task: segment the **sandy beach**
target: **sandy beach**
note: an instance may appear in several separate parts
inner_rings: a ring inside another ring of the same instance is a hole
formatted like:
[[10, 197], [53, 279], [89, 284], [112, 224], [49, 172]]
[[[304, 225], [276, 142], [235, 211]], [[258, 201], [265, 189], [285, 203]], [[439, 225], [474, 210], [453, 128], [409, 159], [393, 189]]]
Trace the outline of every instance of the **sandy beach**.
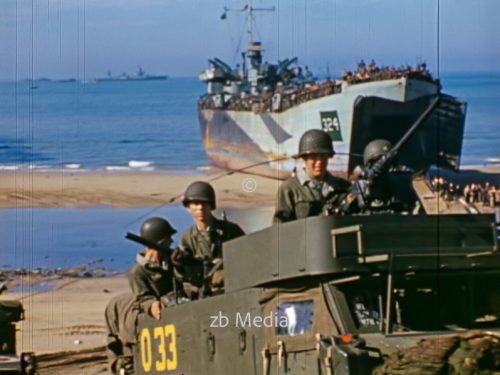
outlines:
[[4, 172], [0, 174], [0, 208], [41, 207], [84, 207], [97, 205], [115, 207], [153, 207], [166, 204], [178, 204], [185, 189], [191, 182], [198, 180], [208, 181], [214, 186], [220, 206], [233, 207], [260, 207], [274, 204], [275, 194], [281, 181], [272, 179], [239, 173], [229, 174], [222, 172], [206, 175], [147, 173], [74, 173], [67, 172], [55, 173], [26, 173]]
[[[223, 172], [206, 175], [147, 173], [22, 173], [6, 172], [0, 174], [0, 209], [65, 207], [70, 208], [81, 208], [93, 206], [120, 207], [159, 207], [165, 205], [179, 205], [184, 190], [192, 182], [198, 180], [210, 181], [216, 191], [219, 208], [225, 210], [249, 208], [254, 216], [265, 216], [265, 224], [269, 223], [275, 196], [280, 181], [238, 173], [227, 175]], [[103, 349], [105, 338], [104, 308], [109, 300], [115, 295], [128, 290], [127, 278], [123, 275], [117, 277], [95, 278], [57, 278], [45, 280], [32, 277], [21, 277], [8, 287], [26, 285], [26, 292], [6, 292], [0, 296], [0, 300], [13, 299], [22, 301], [26, 311], [26, 319], [18, 324], [20, 331], [18, 335], [18, 351], [34, 351], [41, 360], [40, 374], [61, 374], [73, 371], [83, 374], [98, 374], [104, 372]], [[28, 284], [47, 285], [51, 288], [48, 292], [29, 292]], [[248, 227], [248, 218], [238, 210], [230, 218]]]
[[[0, 209], [51, 207], [81, 207], [96, 206], [121, 207], [156, 207], [168, 204], [179, 205], [182, 194], [188, 184], [196, 180], [211, 181], [216, 191], [219, 208], [249, 209], [250, 211], [240, 210], [240, 217], [231, 218], [241, 223], [248, 221], [270, 223], [275, 197], [280, 181], [246, 174], [237, 173], [218, 178], [224, 173], [207, 175], [143, 173], [23, 173], [5, 172], [0, 174]], [[26, 319], [19, 324], [18, 351], [33, 351], [40, 357], [41, 367], [40, 374], [60, 374], [77, 372], [81, 374], [104, 374], [105, 362], [103, 347], [105, 340], [104, 308], [111, 297], [129, 289], [124, 275], [114, 277], [72, 278], [58, 278], [50, 280], [36, 280], [29, 277], [22, 278], [22, 283], [50, 284], [50, 290], [43, 292], [8, 292], [1, 295], [0, 300], [15, 299], [22, 301], [26, 311]], [[483, 179], [498, 182], [499, 168], [478, 169], [472, 168], [457, 176], [461, 181]], [[250, 218], [243, 212], [251, 212]]]
[[[273, 206], [280, 180], [240, 173], [229, 174], [221, 171], [211, 174], [133, 173], [74, 173], [68, 172], [52, 173], [30, 172], [0, 172], [0, 209], [36, 207], [77, 207], [98, 206], [121, 207], [153, 207], [169, 204], [180, 204], [181, 197], [186, 187], [193, 181], [201, 180], [210, 182], [216, 190], [219, 207], [245, 208], [266, 207]], [[500, 167], [465, 167], [458, 173], [446, 172], [442, 175], [449, 180], [463, 184], [473, 182], [500, 184]]]

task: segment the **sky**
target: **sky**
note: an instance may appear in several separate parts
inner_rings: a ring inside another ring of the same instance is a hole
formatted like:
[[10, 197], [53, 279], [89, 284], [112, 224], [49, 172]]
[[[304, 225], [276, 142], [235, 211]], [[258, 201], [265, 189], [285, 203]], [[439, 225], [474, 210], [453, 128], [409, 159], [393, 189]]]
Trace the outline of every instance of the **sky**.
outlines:
[[[236, 11], [242, 8], [249, 0], [0, 0], [0, 80], [11, 80], [46, 77], [56, 79], [66, 78], [89, 79], [106, 76], [109, 70], [114, 76], [124, 72], [134, 75], [139, 65], [149, 74], [166, 74], [170, 76], [196, 76], [208, 66], [207, 59], [217, 57], [232, 65], [239, 63], [247, 42], [245, 13]], [[434, 74], [455, 71], [500, 71], [500, 0], [252, 0], [253, 8], [267, 8], [274, 7], [274, 11], [259, 11], [254, 13], [254, 39], [262, 42], [265, 50], [265, 60], [271, 63], [297, 56], [301, 65], [307, 65], [316, 75], [356, 68], [356, 61], [374, 59], [379, 65], [394, 66], [426, 62]], [[231, 9], [224, 21], [220, 18], [225, 6]]]

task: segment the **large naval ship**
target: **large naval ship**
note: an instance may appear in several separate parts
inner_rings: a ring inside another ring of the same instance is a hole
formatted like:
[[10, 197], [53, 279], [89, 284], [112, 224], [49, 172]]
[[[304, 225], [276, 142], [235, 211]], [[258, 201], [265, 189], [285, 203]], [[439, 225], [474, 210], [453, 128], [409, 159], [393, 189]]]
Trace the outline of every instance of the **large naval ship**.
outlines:
[[354, 71], [346, 71], [337, 79], [317, 80], [307, 67], [299, 67], [297, 57], [285, 59], [274, 64], [263, 62], [263, 49], [260, 42], [253, 40], [252, 27], [252, 11], [259, 10], [249, 5], [239, 11], [246, 11], [248, 19], [248, 46], [241, 65], [235, 69], [218, 58], [209, 59], [210, 67], [202, 72], [199, 77], [207, 86], [207, 92], [200, 97], [198, 102], [199, 118], [203, 143], [209, 157], [215, 165], [223, 168], [279, 178], [286, 178], [297, 164], [293, 157], [297, 150], [299, 138], [307, 130], [315, 128], [322, 129], [330, 135], [337, 153], [329, 167], [332, 172], [342, 175], [349, 175], [362, 161], [361, 155], [365, 146], [373, 139], [384, 138], [396, 143], [411, 125], [438, 95], [444, 97], [438, 109], [415, 134], [399, 155], [400, 161], [417, 171], [429, 163], [455, 170], [459, 168], [466, 108], [466, 103], [442, 93], [440, 81], [431, 74], [424, 63], [396, 68], [379, 66], [372, 60], [368, 65], [361, 60]]

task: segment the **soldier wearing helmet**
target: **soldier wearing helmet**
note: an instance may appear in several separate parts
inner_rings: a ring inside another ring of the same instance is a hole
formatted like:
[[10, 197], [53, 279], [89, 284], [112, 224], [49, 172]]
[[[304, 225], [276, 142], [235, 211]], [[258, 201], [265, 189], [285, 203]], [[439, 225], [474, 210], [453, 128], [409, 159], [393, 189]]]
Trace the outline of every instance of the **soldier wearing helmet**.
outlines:
[[[418, 210], [417, 198], [411, 183], [412, 171], [400, 166], [396, 165], [395, 160], [387, 160], [383, 159], [393, 146], [388, 140], [382, 139], [375, 139], [368, 143], [365, 147], [363, 154], [363, 168], [357, 167], [360, 171], [358, 180], [354, 182], [352, 187], [343, 205], [342, 210], [346, 213], [367, 213], [371, 214], [384, 213], [409, 213]], [[372, 178], [367, 178], [367, 170], [377, 170], [377, 173], [372, 173]], [[383, 168], [376, 166], [380, 163], [384, 163]]]
[[223, 286], [222, 253], [222, 244], [227, 241], [243, 235], [243, 230], [236, 224], [226, 220], [220, 220], [211, 213], [216, 207], [215, 191], [209, 183], [201, 181], [196, 181], [189, 185], [185, 192], [182, 203], [193, 218], [194, 224], [182, 234], [178, 249], [172, 255], [172, 260], [175, 266], [176, 275], [183, 283], [184, 291], [190, 298], [195, 299], [201, 294], [207, 295], [222, 290]]
[[325, 208], [330, 205], [335, 205], [347, 191], [350, 185], [346, 180], [331, 175], [327, 170], [328, 161], [335, 154], [330, 136], [322, 130], [314, 129], [305, 132], [300, 139], [297, 157], [303, 159], [304, 167], [298, 169], [294, 175], [283, 182], [278, 191], [273, 222], [285, 222], [322, 214]]
[[105, 311], [105, 316], [108, 329], [108, 354], [109, 372], [115, 374], [133, 374], [133, 346], [136, 342], [135, 331], [135, 324], [137, 316], [140, 312], [144, 312], [159, 320], [161, 315], [161, 311], [165, 306], [161, 298], [173, 291], [173, 270], [169, 263], [171, 251], [172, 236], [176, 231], [167, 220], [159, 217], [153, 217], [145, 221], [141, 226], [140, 235], [127, 233], [126, 238], [145, 246], [144, 250], [136, 255], [136, 264], [128, 271], [128, 279], [132, 292], [119, 295], [113, 298], [108, 304]]
[[167, 220], [159, 217], [155, 217], [145, 221], [141, 228], [140, 237], [128, 232], [127, 238], [142, 244], [146, 246], [143, 252], [137, 254], [136, 263], [128, 273], [128, 278], [131, 288], [142, 311], [147, 312], [156, 319], [160, 319], [160, 312], [163, 306], [159, 298], [173, 290], [173, 271], [169, 265], [169, 257], [172, 251], [169, 246], [172, 244], [172, 237], [177, 231], [171, 226]]

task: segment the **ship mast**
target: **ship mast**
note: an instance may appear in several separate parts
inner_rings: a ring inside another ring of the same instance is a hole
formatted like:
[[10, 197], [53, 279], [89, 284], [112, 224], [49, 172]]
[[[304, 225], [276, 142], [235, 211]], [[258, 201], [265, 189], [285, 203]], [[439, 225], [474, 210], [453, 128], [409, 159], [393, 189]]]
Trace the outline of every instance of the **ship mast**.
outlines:
[[259, 81], [262, 81], [261, 68], [262, 64], [261, 43], [253, 40], [253, 13], [257, 11], [274, 11], [276, 7], [264, 8], [256, 8], [252, 6], [251, 0], [243, 8], [239, 9], [224, 7], [224, 12], [221, 16], [221, 19], [227, 19], [227, 12], [242, 12], [246, 13], [247, 23], [247, 36], [248, 40], [247, 47], [247, 53], [242, 53], [243, 59], [243, 66], [241, 70], [241, 75], [245, 84], [249, 85], [251, 94], [256, 94], [261, 90]]
[[252, 6], [252, 1], [250, 0], [248, 5], [247, 3], [243, 8], [239, 9], [231, 8], [224, 6], [224, 12], [221, 16], [221, 19], [227, 19], [227, 12], [242, 12], [246, 13], [247, 23], [247, 33], [248, 43], [253, 42], [253, 12], [258, 11], [269, 11], [274, 12], [276, 7], [264, 8], [256, 8]]

